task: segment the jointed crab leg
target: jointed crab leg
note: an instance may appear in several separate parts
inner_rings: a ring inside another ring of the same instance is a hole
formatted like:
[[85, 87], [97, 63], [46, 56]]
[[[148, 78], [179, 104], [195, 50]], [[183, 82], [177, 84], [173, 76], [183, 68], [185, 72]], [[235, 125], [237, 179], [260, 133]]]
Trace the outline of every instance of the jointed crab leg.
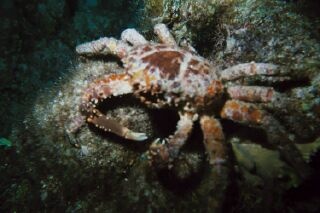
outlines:
[[111, 55], [109, 54], [120, 56], [118, 57], [123, 58], [126, 54], [128, 49], [130, 48], [128, 44], [127, 44], [123, 41], [118, 40], [114, 38], [113, 38], [104, 37], [97, 40], [89, 42], [84, 43], [76, 47], [76, 51], [78, 55], [89, 56], [90, 56]]
[[[158, 37], [161, 43], [174, 46], [177, 46], [177, 42], [176, 41], [165, 24], [158, 24], [154, 26], [154, 31], [155, 33]], [[196, 53], [197, 51], [192, 47], [190, 43], [189, 44], [186, 40], [182, 40], [184, 41], [179, 44], [180, 45], [185, 49], [186, 49], [191, 52]]]
[[200, 120], [201, 127], [203, 132], [204, 142], [205, 147], [208, 155], [209, 161], [210, 164], [217, 167], [218, 170], [220, 170], [222, 165], [226, 162], [227, 153], [226, 152], [225, 143], [224, 139], [225, 140], [221, 124], [220, 123], [217, 119], [207, 116], [202, 116]]
[[111, 132], [120, 136], [127, 139], [139, 141], [147, 139], [146, 135], [144, 133], [140, 133], [134, 132], [118, 123], [117, 121], [111, 118], [106, 116], [96, 109], [94, 109], [93, 112], [95, 114], [90, 115], [87, 119], [87, 122], [93, 124], [97, 127], [104, 130], [104, 131]]
[[266, 112], [258, 108], [253, 104], [251, 104], [244, 102], [236, 100], [228, 100], [225, 104], [220, 114], [222, 118], [229, 119], [235, 122], [246, 124], [250, 126], [257, 126], [262, 125], [263, 122], [266, 115]]
[[308, 165], [304, 161], [300, 153], [293, 143], [288, 137], [286, 132], [283, 126], [279, 122], [266, 112], [260, 109], [253, 104], [235, 100], [228, 100], [224, 106], [221, 113], [221, 117], [229, 119], [239, 123], [243, 123], [247, 125], [264, 129], [267, 135], [268, 141], [271, 144], [279, 147], [280, 154], [284, 159], [288, 163], [297, 171], [301, 178], [306, 178], [310, 173]]
[[183, 113], [185, 114], [180, 114], [180, 120], [178, 121], [177, 128], [174, 134], [167, 139], [167, 143], [159, 143], [159, 139], [155, 139], [157, 140], [150, 146], [150, 155], [152, 163], [156, 165], [157, 166], [163, 167], [167, 166], [171, 169], [171, 164], [174, 160], [174, 159], [178, 157], [180, 149], [184, 145], [190, 134], [192, 130], [193, 126], [193, 122], [196, 117], [194, 117], [194, 115], [187, 113]]
[[135, 46], [138, 45], [140, 45], [148, 43], [148, 41], [138, 32], [134, 29], [127, 29], [123, 31], [121, 35], [121, 40], [125, 41]]
[[113, 119], [106, 116], [97, 110], [97, 104], [107, 98], [114, 96], [118, 96], [130, 93], [132, 93], [133, 89], [129, 81], [130, 77], [125, 74], [112, 74], [97, 80], [89, 85], [82, 98], [82, 102], [81, 109], [83, 113], [87, 115], [87, 122], [91, 123], [103, 130], [114, 133], [122, 137], [133, 140], [141, 141], [147, 139], [146, 133], [138, 133], [134, 132], [123, 126]]
[[154, 31], [155, 33], [158, 37], [162, 43], [175, 46], [177, 45], [175, 40], [169, 31], [165, 24], [158, 24], [154, 26]]
[[[213, 191], [208, 198], [208, 212], [222, 212], [223, 203], [225, 199], [226, 191], [228, 187], [230, 171], [229, 168], [227, 155], [227, 149], [223, 132], [220, 122], [216, 119], [212, 117], [206, 116], [202, 116], [200, 120], [200, 124], [203, 132], [204, 142], [205, 147], [208, 155], [210, 165], [213, 167], [210, 170], [210, 177], [211, 183], [209, 184], [210, 188], [209, 190]], [[208, 185], [205, 186], [208, 187]]]
[[280, 74], [280, 71], [276, 65], [268, 63], [258, 63], [253, 62], [249, 63], [245, 63], [233, 66], [224, 70], [222, 70], [220, 74], [221, 80], [236, 80], [236, 79], [248, 76], [261, 75], [265, 75], [267, 76]]
[[252, 86], [229, 86], [227, 90], [228, 93], [231, 98], [234, 99], [245, 101], [254, 102], [269, 102], [271, 101], [273, 97], [275, 92], [273, 88], [273, 87]]

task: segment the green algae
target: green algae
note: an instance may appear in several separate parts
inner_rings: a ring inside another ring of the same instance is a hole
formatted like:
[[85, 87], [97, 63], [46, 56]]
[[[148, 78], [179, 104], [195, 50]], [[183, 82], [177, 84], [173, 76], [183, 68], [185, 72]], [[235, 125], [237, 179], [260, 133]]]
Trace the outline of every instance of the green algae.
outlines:
[[288, 181], [288, 187], [297, 186], [299, 183], [299, 177], [295, 175], [294, 171], [287, 166], [282, 160], [278, 152], [264, 148], [260, 145], [256, 144], [248, 144], [236, 142], [231, 142], [232, 144], [233, 150], [238, 163], [242, 167], [247, 171], [260, 177], [264, 179], [269, 179], [269, 180], [282, 178], [286, 177], [290, 177], [290, 181]]
[[297, 148], [299, 149], [302, 154], [303, 157], [306, 162], [310, 162], [311, 158], [315, 155], [316, 151], [317, 153], [320, 149], [320, 138], [319, 138], [314, 141], [315, 142], [303, 144], [296, 144]]
[[5, 147], [3, 148], [7, 149], [12, 147], [12, 142], [9, 140], [5, 138], [0, 138], [0, 147]]

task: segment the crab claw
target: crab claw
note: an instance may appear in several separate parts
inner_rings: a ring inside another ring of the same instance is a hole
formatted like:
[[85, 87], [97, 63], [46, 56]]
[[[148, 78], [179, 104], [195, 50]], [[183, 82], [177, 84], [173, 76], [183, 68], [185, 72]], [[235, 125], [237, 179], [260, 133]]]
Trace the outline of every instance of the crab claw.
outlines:
[[162, 139], [158, 138], [151, 144], [149, 151], [149, 153], [150, 163], [154, 166], [161, 169], [166, 168], [170, 168], [170, 157], [169, 150], [168, 148], [166, 139]]
[[146, 134], [144, 133], [134, 132], [128, 129], [126, 133], [125, 131], [124, 137], [127, 139], [138, 141], [143, 141], [147, 139], [148, 138]]

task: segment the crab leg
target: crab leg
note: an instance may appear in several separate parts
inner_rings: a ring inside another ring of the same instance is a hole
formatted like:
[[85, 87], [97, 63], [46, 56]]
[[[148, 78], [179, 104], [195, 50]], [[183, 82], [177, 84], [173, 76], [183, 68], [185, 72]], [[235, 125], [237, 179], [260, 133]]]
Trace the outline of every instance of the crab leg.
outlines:
[[94, 124], [97, 128], [103, 129], [104, 131], [111, 132], [126, 139], [141, 141], [147, 139], [147, 137], [144, 133], [140, 133], [134, 132], [131, 130], [121, 125], [115, 120], [102, 114], [99, 110], [95, 109], [93, 111], [94, 114], [90, 115], [87, 119], [87, 122], [90, 123]]
[[177, 46], [175, 39], [174, 39], [169, 30], [165, 24], [156, 24], [154, 27], [154, 31], [156, 35], [157, 35], [159, 39], [162, 43], [170, 45]]
[[227, 92], [232, 99], [235, 99], [243, 101], [256, 102], [269, 102], [271, 101], [273, 97], [275, 92], [273, 88], [273, 87], [252, 86], [251, 86], [230, 86], [232, 87], [228, 87]]
[[121, 40], [125, 41], [133, 45], [133, 46], [142, 45], [148, 43], [146, 39], [138, 32], [134, 29], [127, 29], [123, 31], [121, 35]]
[[212, 180], [210, 184], [206, 185], [205, 183], [206, 187], [210, 186], [210, 191], [214, 191], [208, 198], [208, 207], [210, 213], [212, 211], [217, 212], [222, 212], [222, 207], [225, 199], [226, 191], [227, 190], [229, 181], [228, 181], [230, 170], [228, 163], [227, 153], [227, 149], [223, 132], [222, 127], [219, 121], [213, 117], [205, 116], [201, 116], [200, 123], [203, 134], [204, 139], [204, 143], [208, 156], [210, 165], [213, 167], [210, 170], [210, 180]]
[[132, 131], [125, 127], [124, 127], [115, 120], [104, 115], [96, 108], [98, 103], [102, 101], [107, 98], [114, 96], [118, 96], [134, 92], [130, 82], [130, 78], [125, 74], [112, 74], [104, 77], [104, 78], [96, 80], [96, 81], [89, 85], [82, 98], [82, 102], [81, 109], [83, 113], [87, 115], [87, 122], [91, 123], [97, 127], [106, 131], [111, 132], [125, 138], [133, 140], [141, 141], [147, 139], [146, 133], [137, 133]]
[[251, 126], [261, 128], [265, 130], [267, 135], [268, 141], [271, 144], [279, 147], [280, 154], [284, 159], [290, 165], [295, 168], [301, 178], [306, 178], [310, 174], [310, 170], [308, 165], [304, 161], [301, 154], [293, 143], [288, 137], [286, 132], [283, 126], [279, 122], [266, 112], [260, 109], [255, 105], [240, 101], [234, 100], [228, 100], [224, 106], [221, 113], [221, 117], [232, 120], [239, 123], [243, 123]]
[[122, 41], [120, 41], [114, 38], [113, 38], [104, 37], [97, 40], [81, 44], [76, 47], [76, 53], [79, 55], [85, 56], [89, 56], [112, 55], [116, 55], [122, 58], [126, 55], [126, 52], [130, 49], [129, 45]]
[[268, 76], [280, 74], [280, 70], [276, 65], [268, 63], [258, 63], [253, 62], [249, 63], [245, 63], [233, 66], [224, 70], [222, 70], [220, 74], [221, 80], [235, 80], [244, 77], [249, 76], [260, 75], [264, 75]]
[[218, 167], [218, 171], [220, 168], [226, 161], [226, 154], [224, 140], [224, 136], [220, 122], [216, 119], [208, 116], [202, 116], [200, 120], [200, 123], [203, 134], [204, 142], [208, 156], [210, 164]]
[[200, 120], [201, 127], [203, 132], [204, 140], [204, 144], [208, 155], [209, 161], [210, 164], [217, 167], [218, 170], [221, 170], [222, 166], [226, 161], [226, 153], [224, 141], [224, 136], [220, 122], [216, 119], [208, 116], [202, 116]]
[[192, 130], [193, 126], [193, 122], [196, 117], [194, 115], [187, 113], [183, 113], [185, 114], [180, 114], [180, 120], [178, 121], [177, 128], [174, 134], [167, 139], [167, 144], [162, 141], [163, 143], [159, 143], [160, 139], [156, 139], [154, 143], [150, 146], [150, 150], [149, 151], [151, 159], [151, 163], [160, 168], [167, 166], [168, 166], [169, 170], [172, 166], [171, 162], [172, 163], [174, 159], [178, 157], [180, 149], [184, 145], [190, 134]]

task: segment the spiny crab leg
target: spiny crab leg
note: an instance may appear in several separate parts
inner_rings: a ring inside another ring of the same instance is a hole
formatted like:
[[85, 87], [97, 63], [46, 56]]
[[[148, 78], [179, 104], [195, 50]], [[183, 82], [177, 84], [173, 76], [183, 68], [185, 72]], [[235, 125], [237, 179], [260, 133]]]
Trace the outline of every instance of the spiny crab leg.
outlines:
[[161, 42], [168, 45], [177, 46], [175, 39], [174, 39], [169, 30], [165, 24], [156, 24], [154, 27], [154, 31], [155, 33], [158, 37]]
[[225, 141], [224, 134], [220, 122], [216, 119], [212, 117], [208, 116], [202, 116], [200, 119], [200, 123], [203, 134], [204, 139], [204, 143], [209, 160], [209, 162], [212, 167], [210, 170], [210, 179], [212, 180], [209, 185], [204, 186], [206, 187], [210, 187], [209, 191], [214, 191], [214, 193], [210, 193], [210, 195], [208, 198], [208, 208], [210, 213], [213, 209], [215, 213], [216, 212], [222, 212], [222, 209], [226, 194], [226, 191], [228, 187], [230, 171], [228, 159], [227, 147]]
[[180, 119], [177, 124], [177, 128], [174, 134], [167, 139], [167, 143], [164, 141], [160, 141], [163, 143], [159, 143], [160, 139], [155, 140], [150, 147], [149, 152], [151, 159], [151, 163], [160, 168], [164, 168], [164, 167], [168, 166], [169, 170], [173, 166], [172, 163], [178, 156], [180, 150], [185, 143], [189, 136], [193, 128], [193, 121], [198, 117], [192, 114], [186, 113], [180, 113]]
[[76, 47], [76, 52], [78, 55], [87, 56], [91, 56], [112, 55], [116, 55], [122, 58], [125, 56], [130, 46], [123, 41], [120, 41], [114, 38], [113, 38], [104, 37], [97, 40], [81, 44]]
[[[177, 42], [176, 41], [165, 24], [161, 24], [161, 23], [154, 26], [154, 32], [158, 37], [161, 43], [174, 46], [177, 46]], [[192, 47], [190, 43], [186, 40], [183, 40], [179, 45], [185, 49], [193, 53], [197, 53], [197, 52], [194, 47]]]
[[134, 132], [123, 126], [113, 119], [108, 117], [103, 114], [96, 108], [99, 103], [105, 99], [126, 94], [132, 93], [133, 89], [131, 85], [129, 76], [125, 74], [111, 74], [97, 80], [88, 86], [82, 98], [82, 102], [81, 109], [83, 113], [87, 115], [87, 122], [91, 123], [97, 127], [106, 131], [111, 132], [125, 138], [133, 140], [140, 141], [147, 139], [146, 133], [140, 133]]
[[218, 120], [212, 117], [206, 116], [202, 116], [200, 120], [200, 123], [203, 134], [204, 140], [204, 144], [208, 155], [209, 161], [210, 164], [216, 167], [218, 171], [220, 171], [222, 167], [226, 162], [227, 156], [225, 144], [225, 140], [221, 124]]
[[271, 76], [272, 75], [276, 75], [280, 74], [280, 70], [276, 65], [268, 63], [258, 63], [252, 62], [250, 63], [245, 63], [237, 65], [231, 67], [221, 71], [220, 76], [221, 80], [229, 81], [231, 80], [235, 80], [244, 77], [248, 76], [261, 75]]
[[104, 131], [111, 132], [122, 137], [126, 139], [134, 140], [138, 141], [142, 141], [147, 139], [145, 133], [140, 133], [134, 132], [131, 130], [121, 125], [115, 120], [102, 114], [99, 110], [95, 109], [93, 111], [94, 114], [90, 115], [87, 119], [87, 122], [90, 123], [94, 124], [97, 128], [103, 129]]
[[310, 170], [308, 166], [304, 161], [301, 154], [291, 140], [288, 138], [287, 133], [283, 126], [274, 118], [265, 111], [260, 109], [253, 104], [248, 103], [236, 100], [228, 100], [225, 104], [221, 112], [221, 117], [251, 126], [261, 128], [266, 132], [269, 143], [275, 146], [279, 147], [280, 154], [288, 164], [294, 168], [298, 173], [301, 178], [306, 178], [310, 174]]
[[121, 35], [121, 40], [125, 41], [135, 46], [140, 45], [147, 44], [148, 42], [141, 34], [134, 29], [127, 29], [123, 31]]
[[227, 88], [227, 92], [232, 99], [234, 99], [251, 102], [270, 102], [274, 96], [275, 92], [273, 88], [273, 87], [252, 86], [251, 86], [231, 86]]

